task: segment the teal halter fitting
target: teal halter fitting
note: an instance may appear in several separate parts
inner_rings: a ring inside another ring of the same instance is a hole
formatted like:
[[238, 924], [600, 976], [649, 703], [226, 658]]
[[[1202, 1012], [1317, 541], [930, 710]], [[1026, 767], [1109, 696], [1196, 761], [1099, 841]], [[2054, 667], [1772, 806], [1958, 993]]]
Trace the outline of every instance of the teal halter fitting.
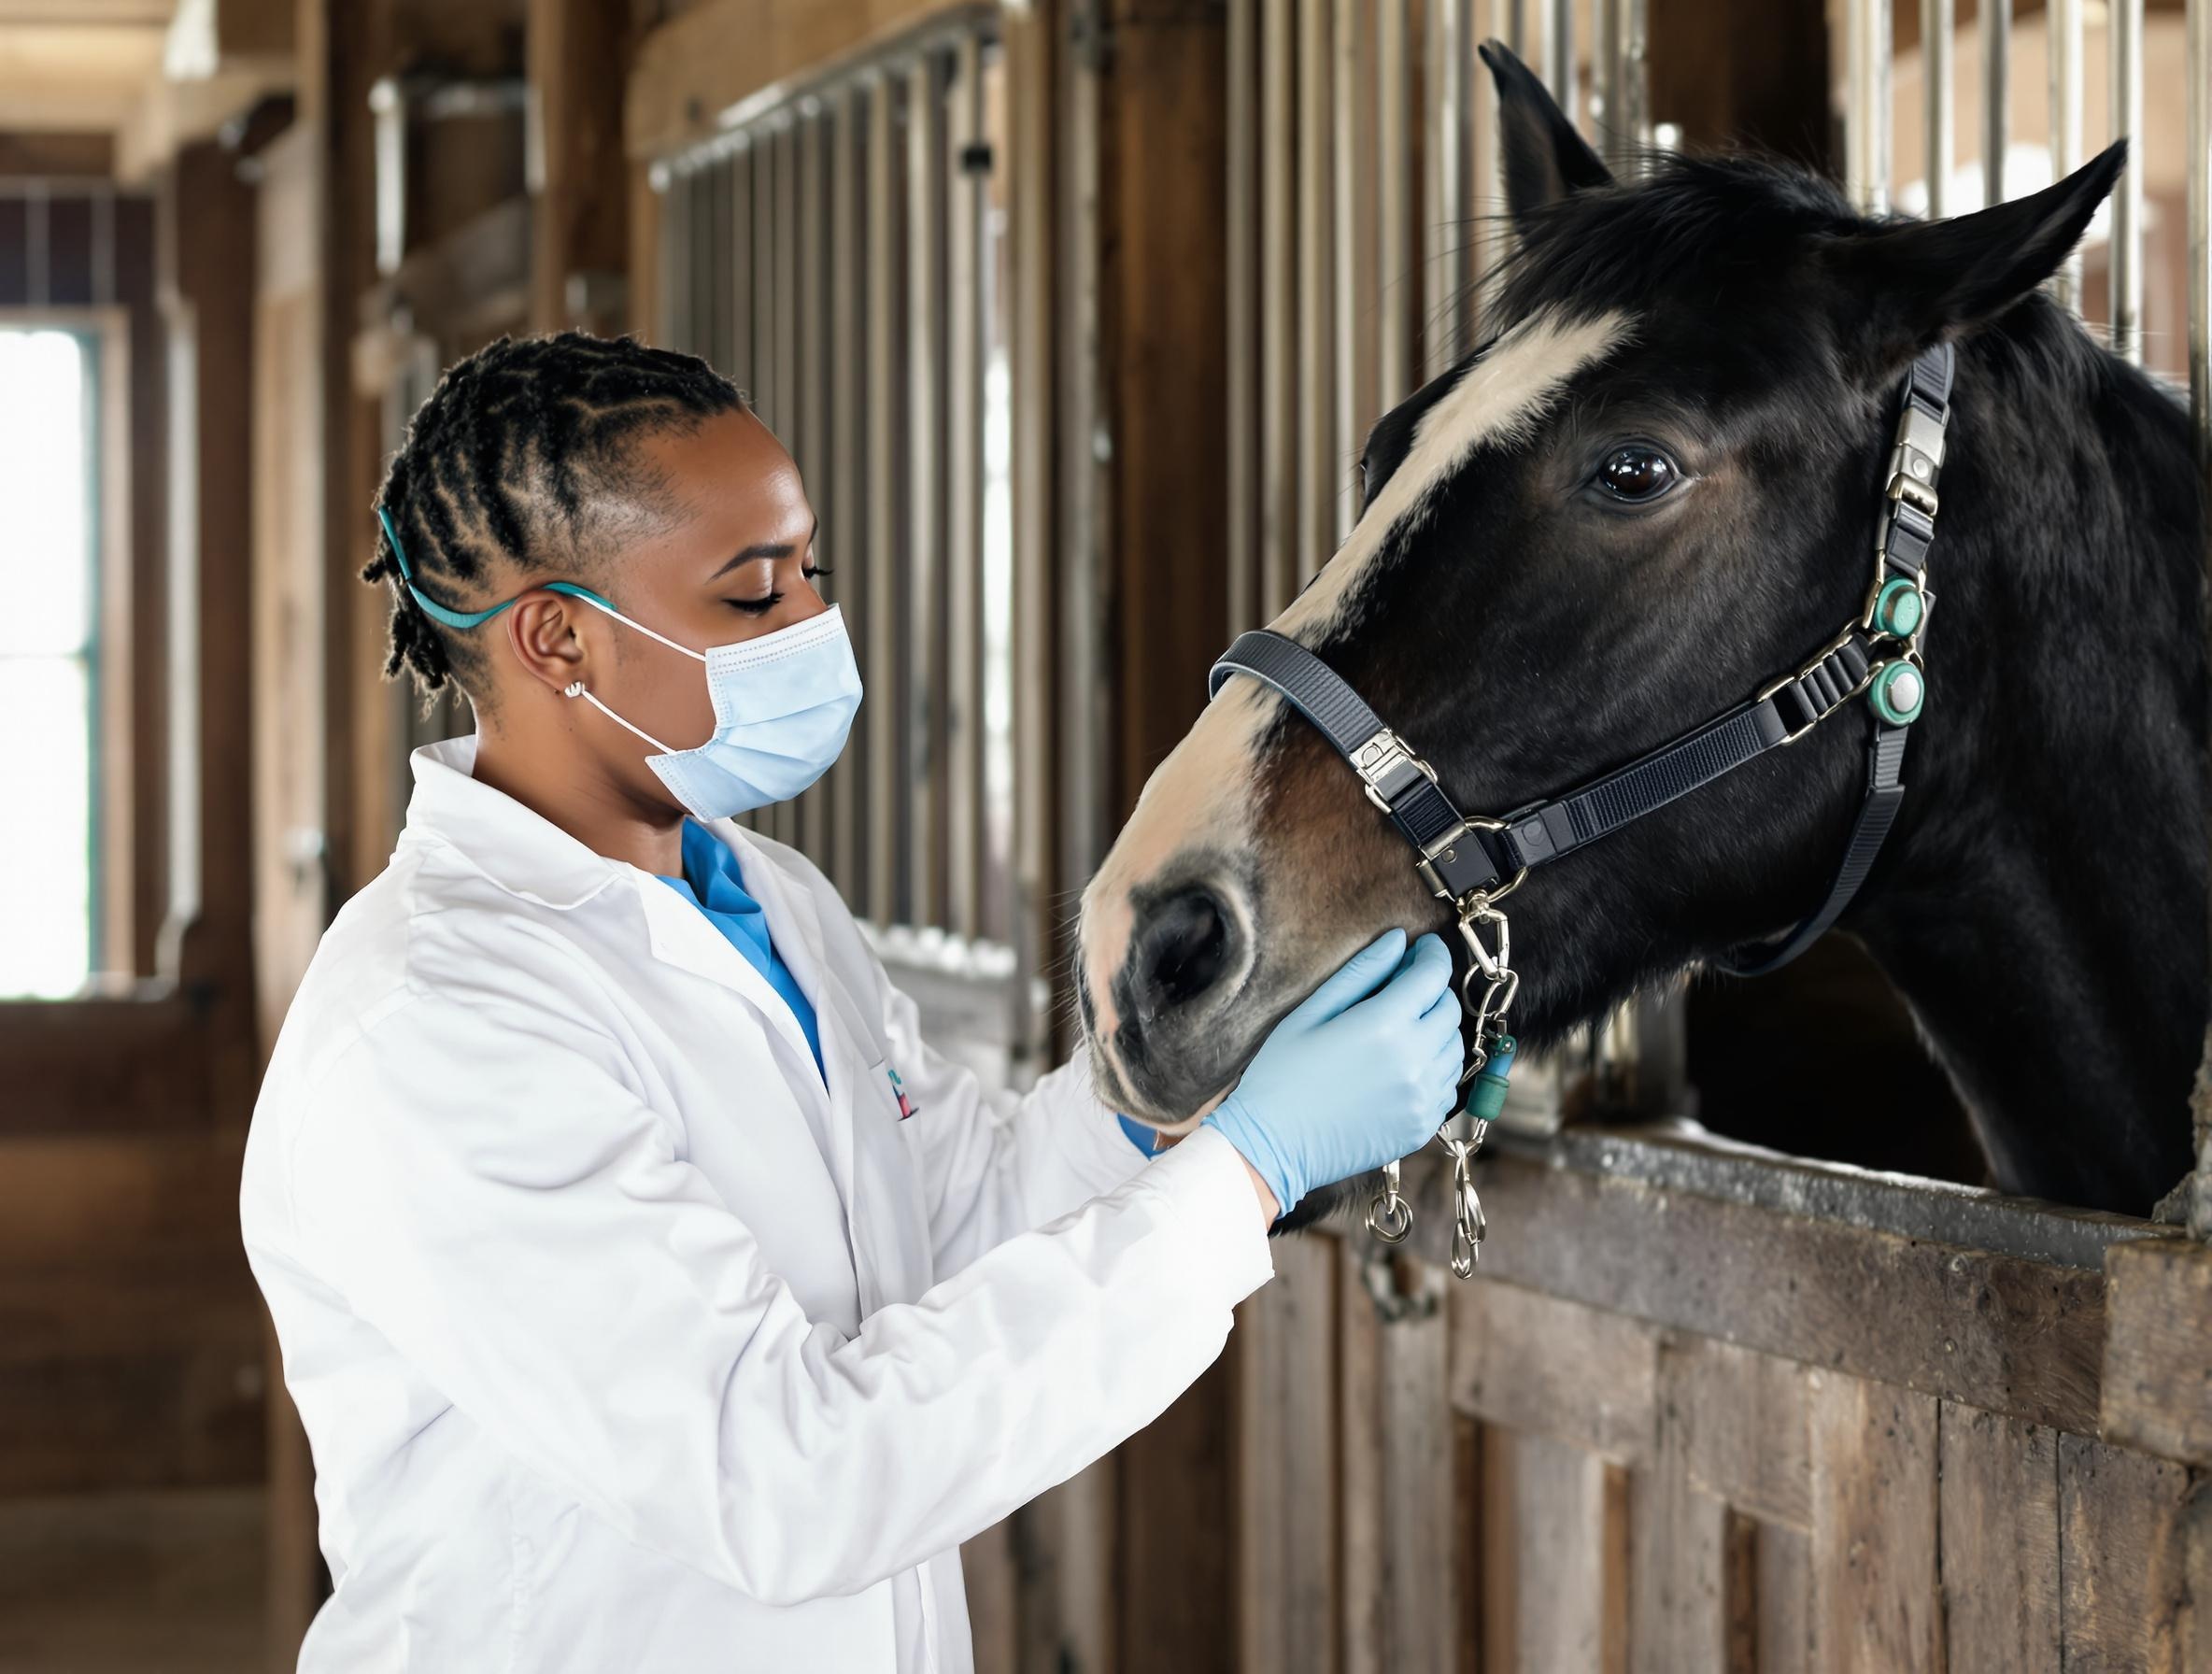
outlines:
[[[470, 613], [455, 611], [431, 598], [416, 583], [402, 543], [387, 512], [380, 505], [375, 511], [397, 560], [403, 582], [419, 608], [434, 621], [455, 630], [470, 630], [503, 613], [524, 595], [520, 594], [481, 611]], [[559, 580], [532, 585], [527, 591], [549, 590], [584, 600], [612, 614], [617, 614], [610, 603], [592, 590], [575, 583]]]

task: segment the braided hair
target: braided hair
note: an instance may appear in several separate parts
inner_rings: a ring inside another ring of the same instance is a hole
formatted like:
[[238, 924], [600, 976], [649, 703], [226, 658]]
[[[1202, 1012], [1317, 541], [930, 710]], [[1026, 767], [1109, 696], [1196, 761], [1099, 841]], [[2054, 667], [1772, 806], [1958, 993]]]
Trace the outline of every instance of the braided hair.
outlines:
[[[391, 461], [376, 502], [398, 532], [416, 581], [434, 602], [460, 610], [513, 594], [532, 574], [580, 580], [603, 570], [617, 544], [662, 527], [674, 507], [666, 484], [633, 461], [633, 446], [648, 434], [694, 429], [708, 418], [744, 407], [742, 391], [699, 358], [645, 347], [630, 337], [605, 339], [567, 331], [557, 335], [499, 340], [451, 366], [410, 422], [404, 445]], [[363, 581], [388, 583], [392, 598], [387, 678], [407, 668], [427, 700], [453, 680], [480, 703], [486, 695], [487, 657], [477, 635], [433, 622], [407, 590], [391, 544], [379, 530], [375, 557], [362, 572]]]

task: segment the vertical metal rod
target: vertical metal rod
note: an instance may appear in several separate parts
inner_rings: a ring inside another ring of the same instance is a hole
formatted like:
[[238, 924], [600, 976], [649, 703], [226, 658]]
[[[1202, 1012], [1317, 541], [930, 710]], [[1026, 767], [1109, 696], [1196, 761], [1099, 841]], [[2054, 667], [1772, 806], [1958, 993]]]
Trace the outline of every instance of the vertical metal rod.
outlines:
[[652, 341], [659, 347], [687, 351], [691, 349], [689, 248], [691, 236], [689, 184], [683, 175], [672, 169], [656, 172], [655, 186], [661, 199], [659, 317]]
[[1377, 373], [1381, 406], [1388, 410], [1411, 391], [1414, 342], [1412, 310], [1417, 298], [1409, 198], [1411, 188], [1411, 124], [1417, 115], [1409, 107], [1408, 17], [1410, 0], [1380, 0], [1376, 45], [1376, 109], [1379, 131], [1378, 219], [1380, 341]]
[[945, 127], [944, 91], [939, 55], [933, 49], [918, 56], [908, 72], [908, 307], [906, 322], [910, 406], [908, 431], [910, 500], [906, 606], [907, 651], [906, 682], [900, 694], [907, 723], [904, 773], [910, 816], [902, 839], [909, 864], [908, 922], [919, 926], [942, 925], [945, 802], [941, 754], [945, 703], [943, 678], [945, 447], [944, 277], [947, 198], [943, 163]]
[[1438, 376], [1451, 365], [1461, 349], [1460, 312], [1466, 280], [1465, 254], [1468, 237], [1464, 186], [1465, 80], [1461, 74], [1460, 0], [1426, 0], [1425, 50], [1421, 70], [1423, 79], [1425, 196], [1423, 209], [1422, 261], [1423, 362], [1426, 377]]
[[1226, 131], [1226, 362], [1227, 422], [1227, 615], [1232, 634], [1258, 625], [1259, 599], [1257, 287], [1258, 274], [1258, 0], [1227, 0]]
[[1574, 31], [1576, 7], [1573, 0], [1543, 0], [1544, 58], [1542, 75], [1556, 102], [1573, 125], [1581, 126], [1581, 106], [1578, 85]]
[[1928, 219], [1940, 219], [1949, 213], [1949, 188], [1954, 148], [1953, 47], [1955, 27], [1955, 0], [1921, 0], [1921, 56]]
[[2192, 420], [2201, 465], [2212, 480], [2212, 0], [2188, 0], [2186, 19], [2187, 128], [2188, 154], [2186, 169], [2188, 260], [2189, 361]]
[[2113, 349], [2138, 365], [2142, 358], [2141, 321], [2143, 292], [2143, 184], [2147, 161], [2143, 112], [2142, 63], [2144, 0], [2109, 0], [2110, 123], [2112, 137], [2129, 139], [2129, 159], [2113, 193], [2110, 249], [2110, 314]]
[[756, 309], [753, 147], [748, 139], [733, 151], [718, 172], [727, 189], [717, 223], [714, 261], [723, 264], [716, 318], [721, 321], [715, 354], [716, 366], [758, 401], [765, 399], [755, 352], [753, 323]]
[[1648, 72], [1648, 42], [1649, 16], [1647, 0], [1618, 0], [1620, 11], [1615, 35], [1615, 49], [1619, 58], [1619, 89], [1623, 143], [1625, 147], [1626, 173], [1641, 173], [1640, 159], [1652, 144]]
[[984, 356], [985, 352], [984, 223], [986, 161], [981, 40], [971, 30], [961, 36], [956, 51], [942, 164], [948, 192], [946, 294], [947, 461], [945, 571], [944, 790], [947, 814], [946, 928], [971, 941], [981, 935], [985, 814], [985, 642], [984, 614]]
[[115, 195], [111, 188], [93, 191], [90, 199], [91, 229], [91, 296], [95, 306], [108, 306], [116, 301]]
[[1296, 591], [1298, 475], [1296, 466], [1297, 418], [1300, 393], [1297, 379], [1297, 198], [1295, 189], [1295, 56], [1296, 0], [1263, 0], [1261, 50], [1260, 465], [1260, 618], [1269, 621], [1288, 605]]
[[[1511, 48], [1514, 24], [1507, 0], [1492, 0], [1489, 6], [1469, 0], [1456, 68], [1466, 89], [1463, 140], [1468, 226], [1467, 297], [1460, 319], [1461, 352], [1476, 345], [1485, 333], [1490, 302], [1486, 281], [1510, 242], [1498, 140], [1498, 104], [1494, 78], [1479, 58], [1479, 47], [1494, 32]], [[1482, 19], [1487, 10], [1492, 27], [1484, 28]]]
[[2012, 0], [1978, 0], [1983, 98], [1981, 151], [1985, 206], [1992, 206], [2006, 200], [2006, 159], [2010, 135], [2010, 49]]
[[740, 321], [741, 343], [749, 339], [750, 381], [753, 396], [772, 429], [783, 423], [778, 362], [781, 348], [775, 331], [777, 285], [773, 137], [767, 129], [757, 131], [751, 149], [751, 262], [753, 289], [749, 319]]
[[[768, 254], [774, 275], [773, 306], [768, 318], [774, 343], [775, 433], [789, 450], [799, 448], [806, 391], [799, 363], [801, 348], [799, 327], [799, 139], [796, 120], [787, 113], [775, 123], [771, 145], [773, 188], [772, 239]], [[801, 805], [795, 799], [773, 805], [767, 829], [777, 840], [796, 845], [800, 844]]]
[[[864, 586], [859, 569], [868, 540], [863, 483], [865, 437], [867, 318], [864, 303], [864, 93], [849, 84], [831, 94], [829, 311], [830, 368], [830, 444], [832, 464], [826, 526], [830, 596], [841, 604], [856, 601]], [[873, 716], [864, 702], [851, 738], [830, 773], [830, 821], [829, 875], [859, 911], [865, 912], [860, 857], [860, 777]]]
[[1048, 1047], [1049, 1024], [1033, 1009], [1034, 976], [1054, 956], [1055, 915], [1051, 909], [1053, 729], [1058, 710], [1054, 688], [1059, 662], [1052, 636], [1055, 558], [1053, 470], [1056, 401], [1053, 362], [1055, 149], [1054, 28], [1056, 18], [1010, 11], [1004, 21], [1008, 260], [1012, 294], [1008, 348], [1011, 379], [1014, 550], [1012, 629], [1014, 670], [1013, 763], [1014, 887], [1009, 939], [1015, 952], [1015, 1003], [1020, 1009], [1019, 1043], [1027, 1057]]
[[1892, 153], [1892, 52], [1890, 0], [1850, 0], [1847, 15], [1847, 183], [1855, 203], [1867, 214], [1879, 215], [1888, 210]]
[[[2054, 178], [2063, 178], [2080, 165], [2082, 149], [2083, 38], [2084, 35], [2082, 0], [2049, 0], [2046, 17], [2049, 48], [2050, 142]], [[2081, 299], [2082, 259], [2077, 246], [2063, 262], [2053, 277], [2053, 295], [2064, 307], [2078, 310]]]
[[1331, 206], [1331, 0], [1298, 0], [1297, 162], [1298, 174], [1297, 369], [1304, 386], [1297, 405], [1298, 508], [1295, 575], [1302, 585], [1333, 552], [1339, 477], [1335, 457], [1332, 307], [1333, 249]]
[[[829, 418], [833, 403], [829, 380], [830, 285], [828, 245], [828, 152], [830, 119], [815, 100], [804, 101], [796, 129], [798, 196], [796, 380], [801, 405], [793, 448], [818, 520], [834, 495], [835, 466], [830, 455]], [[796, 843], [817, 865], [830, 865], [830, 787], [826, 778], [798, 799]]]
[[897, 678], [900, 565], [905, 554], [900, 443], [905, 431], [903, 391], [898, 350], [903, 252], [900, 238], [899, 130], [896, 83], [888, 76], [872, 78], [868, 147], [868, 239], [864, 268], [867, 275], [869, 539], [866, 597], [868, 661], [865, 682], [877, 695], [870, 745], [863, 831], [867, 832], [867, 912], [874, 922], [886, 925], [896, 920], [899, 847], [910, 818], [900, 793], [900, 692]]
[[1321, 486], [1332, 488], [1333, 521], [1325, 525], [1332, 552], [1349, 535], [1356, 503], [1355, 467], [1367, 429], [1376, 415], [1376, 282], [1379, 232], [1377, 209], [1376, 122], [1372, 18], [1368, 7], [1339, 0], [1333, 10], [1332, 192], [1330, 241], [1333, 247], [1334, 359], [1336, 373], [1335, 433], [1330, 471]]

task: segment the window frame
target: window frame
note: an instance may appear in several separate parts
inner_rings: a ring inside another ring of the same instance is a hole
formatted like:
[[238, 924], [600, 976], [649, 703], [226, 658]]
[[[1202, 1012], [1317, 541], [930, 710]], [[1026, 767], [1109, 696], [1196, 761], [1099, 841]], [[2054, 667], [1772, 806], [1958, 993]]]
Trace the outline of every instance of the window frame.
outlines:
[[137, 984], [134, 938], [135, 754], [133, 733], [132, 589], [130, 315], [126, 305], [0, 305], [0, 332], [64, 332], [79, 339], [88, 362], [92, 410], [88, 418], [92, 565], [91, 630], [84, 655], [89, 685], [91, 896], [90, 966], [87, 985], [75, 995], [48, 999], [11, 996], [6, 1003], [60, 1004], [127, 991]]

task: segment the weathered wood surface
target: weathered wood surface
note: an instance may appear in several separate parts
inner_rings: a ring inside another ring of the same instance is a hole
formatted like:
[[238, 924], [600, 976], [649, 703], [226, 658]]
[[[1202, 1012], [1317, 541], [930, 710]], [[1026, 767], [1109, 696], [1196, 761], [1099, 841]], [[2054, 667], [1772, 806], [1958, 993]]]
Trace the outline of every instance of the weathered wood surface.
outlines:
[[2061, 1668], [2061, 1556], [2058, 1489], [2058, 1432], [2021, 1421], [1946, 1402], [1940, 1419], [1941, 1539], [1945, 1571], [1944, 1608], [1949, 1674], [2037, 1674]]
[[[2095, 1430], [2105, 1323], [2102, 1272], [1967, 1247], [1563, 1166], [1517, 1149], [1488, 1156], [1479, 1173], [1491, 1227], [1481, 1276], [1807, 1363], [1835, 1366], [1910, 1389], [2084, 1433]], [[1443, 1171], [1425, 1157], [1407, 1175], [1416, 1208], [1415, 1247], [1439, 1260], [1450, 1230]]]
[[2067, 1435], [2059, 1440], [2058, 1480], [2062, 1542], [2062, 1665], [2070, 1674], [2181, 1673], [2204, 1668], [2212, 1645], [2198, 1647], [2189, 1586], [2190, 1540], [2202, 1536], [2205, 1487], [2186, 1468], [2167, 1460], [2124, 1452], [2084, 1438]]
[[2107, 1254], [2106, 1337], [2102, 1416], [2106, 1440], [2201, 1466], [2212, 1466], [2212, 1246], [2176, 1241], [2115, 1247]]

